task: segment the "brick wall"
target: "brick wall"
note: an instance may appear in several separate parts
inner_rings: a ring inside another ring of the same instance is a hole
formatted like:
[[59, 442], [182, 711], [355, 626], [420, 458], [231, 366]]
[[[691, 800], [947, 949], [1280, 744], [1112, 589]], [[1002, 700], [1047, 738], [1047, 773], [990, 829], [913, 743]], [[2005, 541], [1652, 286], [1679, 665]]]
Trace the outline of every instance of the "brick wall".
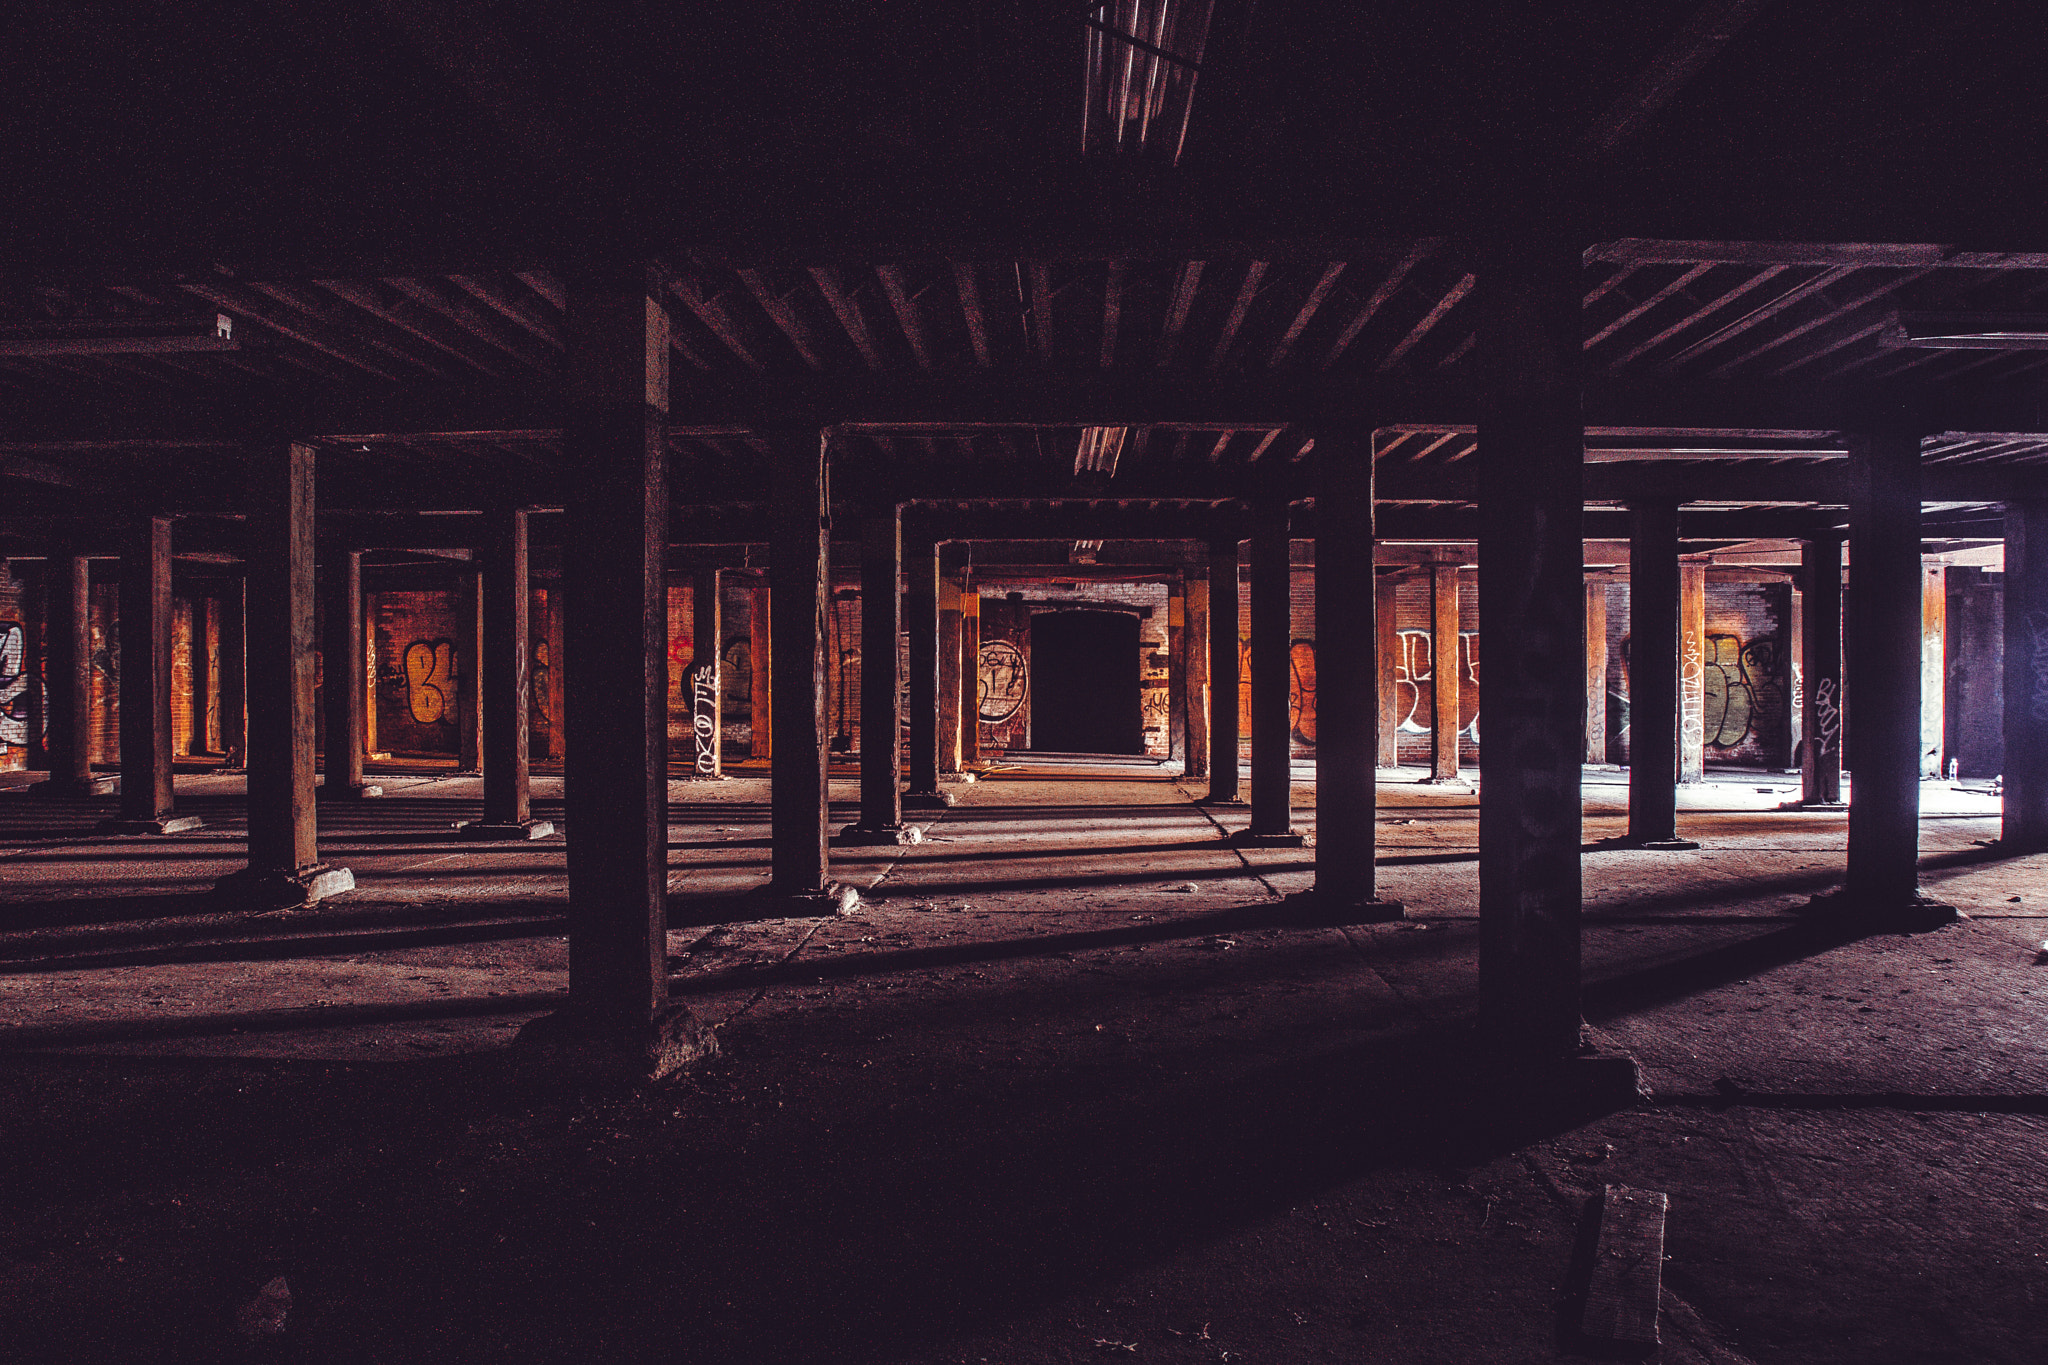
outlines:
[[460, 594], [452, 588], [445, 590], [382, 590], [365, 593], [365, 611], [376, 670], [375, 705], [377, 750], [396, 755], [457, 757], [460, 753], [459, 708], [460, 678], [473, 662], [466, 657], [466, 632], [461, 629]]
[[[1791, 666], [1791, 586], [1787, 583], [1716, 581], [1711, 572], [1705, 587], [1705, 636], [1702, 661], [1705, 683], [1706, 764], [1739, 767], [1783, 767], [1789, 758], [1794, 683]], [[1628, 763], [1629, 650], [1629, 585], [1613, 583], [1608, 590], [1608, 762]]]
[[1007, 592], [987, 591], [981, 598], [981, 642], [977, 682], [980, 743], [985, 754], [1030, 747], [1030, 624], [1033, 614], [1065, 606], [1099, 605], [1131, 609], [1138, 617], [1138, 664], [1144, 752], [1157, 758], [1169, 754], [1169, 587], [1163, 583], [1077, 583], [1070, 586], [1035, 583], [1012, 602]]
[[26, 766], [29, 727], [36, 713], [36, 680], [28, 666], [34, 655], [28, 633], [36, 623], [27, 608], [25, 583], [8, 572], [0, 560], [0, 771], [20, 771]]
[[[1401, 579], [1395, 589], [1395, 619], [1398, 652], [1395, 662], [1397, 761], [1405, 765], [1429, 765], [1432, 758], [1436, 667], [1431, 638], [1432, 608], [1429, 573], [1416, 571]], [[1480, 648], [1477, 579], [1475, 571], [1460, 572], [1459, 747], [1461, 764], [1478, 762], [1480, 734]]]

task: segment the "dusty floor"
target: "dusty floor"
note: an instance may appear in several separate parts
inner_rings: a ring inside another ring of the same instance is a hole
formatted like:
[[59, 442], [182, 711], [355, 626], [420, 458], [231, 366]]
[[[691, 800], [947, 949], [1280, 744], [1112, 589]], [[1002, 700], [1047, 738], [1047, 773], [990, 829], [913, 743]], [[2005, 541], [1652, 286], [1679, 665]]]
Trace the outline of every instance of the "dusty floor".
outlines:
[[[235, 777], [180, 776], [180, 806], [208, 827], [160, 842], [92, 838], [98, 808], [0, 794], [0, 1359], [26, 1360], [1065, 1362], [1069, 1360], [1512, 1362], [1575, 1358], [1563, 1325], [1579, 1210], [1603, 1181], [1668, 1191], [1666, 1362], [2038, 1362], [2048, 1301], [2047, 860], [1995, 857], [1996, 800], [1930, 783], [1922, 832], [1925, 881], [1970, 918], [1928, 935], [1824, 939], [1794, 912], [1840, 875], [1842, 813], [1775, 811], [1793, 785], [1780, 775], [1728, 776], [1687, 792], [1681, 822], [1698, 853], [1599, 850], [1624, 824], [1625, 774], [1587, 770], [1587, 1014], [1602, 1042], [1640, 1058], [1654, 1101], [1614, 1113], [1497, 1104], [1465, 1033], [1476, 981], [1476, 797], [1382, 773], [1383, 890], [1409, 903], [1410, 923], [1338, 929], [1291, 926], [1275, 905], [1313, 880], [1309, 851], [1230, 851], [1215, 836], [1245, 813], [1204, 810], [1163, 770], [1038, 765], [965, 786], [920, 846], [839, 855], [867, 903], [846, 919], [717, 923], [766, 872], [766, 783], [672, 784], [672, 992], [718, 1026], [723, 1056], [682, 1080], [635, 1096], [539, 1089], [505, 1064], [502, 1045], [565, 988], [563, 843], [473, 846], [448, 833], [478, 805], [474, 778], [387, 778], [387, 798], [323, 814], [323, 854], [354, 869], [360, 889], [315, 911], [250, 919], [207, 915], [196, 893], [239, 863], [242, 799]], [[285, 1335], [251, 1350], [233, 1334], [234, 1309], [277, 1274], [293, 1295]], [[541, 780], [538, 814], [559, 818], [559, 780]]]

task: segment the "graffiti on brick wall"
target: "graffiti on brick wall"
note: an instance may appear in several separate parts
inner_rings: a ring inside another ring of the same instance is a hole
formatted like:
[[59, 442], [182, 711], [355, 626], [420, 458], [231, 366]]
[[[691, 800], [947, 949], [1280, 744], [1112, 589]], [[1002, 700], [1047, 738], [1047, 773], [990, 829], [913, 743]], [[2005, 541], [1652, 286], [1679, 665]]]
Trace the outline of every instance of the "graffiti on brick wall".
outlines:
[[413, 721], [422, 725], [454, 723], [456, 706], [456, 645], [451, 639], [415, 640], [407, 645], [402, 655], [404, 692], [408, 713]]
[[30, 714], [30, 681], [25, 670], [26, 638], [21, 624], [13, 621], [0, 622], [0, 749], [27, 747]]
[[983, 723], [1002, 724], [1017, 715], [1025, 704], [1028, 688], [1027, 669], [1022, 651], [1010, 640], [996, 639], [981, 642], [977, 664], [977, 716]]
[[2029, 701], [2029, 715], [2038, 722], [2048, 723], [2048, 612], [2029, 611], [2024, 618], [2030, 650], [2028, 662], [2032, 677]]
[[1142, 725], [1147, 730], [1158, 729], [1163, 730], [1170, 722], [1170, 691], [1166, 684], [1147, 680], [1141, 684]]
[[[1316, 681], [1317, 677], [1315, 642], [1309, 639], [1296, 639], [1290, 643], [1289, 719], [1291, 740], [1310, 747], [1316, 743], [1317, 727]], [[1239, 704], [1241, 737], [1249, 737], [1252, 725], [1252, 672], [1250, 639], [1241, 636], [1239, 642]]]
[[1312, 640], [1296, 639], [1290, 647], [1290, 732], [1295, 741], [1311, 746], [1317, 742], [1317, 675], [1315, 645]]
[[[1425, 735], [1432, 733], [1435, 715], [1435, 668], [1431, 632], [1423, 628], [1397, 631], [1399, 648], [1395, 670], [1397, 729], [1404, 734]], [[1479, 741], [1479, 685], [1477, 631], [1459, 632], [1459, 735], [1475, 744]]]
[[1816, 731], [1814, 738], [1818, 754], [1824, 756], [1837, 751], [1842, 721], [1836, 681], [1833, 677], [1823, 677], [1816, 683], [1814, 697], [1814, 712]]
[[1701, 641], [1688, 631], [1683, 638], [1681, 650], [1679, 701], [1680, 705], [1679, 730], [1681, 767], [1685, 764], [1689, 755], [1700, 752], [1704, 745], [1706, 734], [1704, 696], [1704, 655]]
[[1763, 740], [1782, 715], [1785, 691], [1779, 646], [1775, 640], [1763, 639], [1745, 642], [1735, 634], [1708, 634], [1701, 670], [1699, 731], [1705, 746], [1724, 750], [1736, 748], [1753, 738]]
[[532, 659], [530, 677], [530, 705], [536, 728], [552, 731], [554, 717], [552, 711], [552, 658], [547, 640], [542, 638], [534, 641], [531, 652]]

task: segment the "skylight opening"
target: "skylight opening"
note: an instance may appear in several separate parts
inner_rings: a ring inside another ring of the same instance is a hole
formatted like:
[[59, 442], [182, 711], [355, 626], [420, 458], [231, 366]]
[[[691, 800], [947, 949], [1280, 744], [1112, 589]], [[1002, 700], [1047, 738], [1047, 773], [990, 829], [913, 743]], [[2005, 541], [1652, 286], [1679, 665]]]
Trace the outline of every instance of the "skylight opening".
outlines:
[[1192, 106], [1192, 95], [1201, 66], [1214, 0], [1101, 0], [1085, 9], [1082, 17], [1087, 29], [1083, 149], [1085, 155], [1145, 156], [1176, 164], [1184, 147]]

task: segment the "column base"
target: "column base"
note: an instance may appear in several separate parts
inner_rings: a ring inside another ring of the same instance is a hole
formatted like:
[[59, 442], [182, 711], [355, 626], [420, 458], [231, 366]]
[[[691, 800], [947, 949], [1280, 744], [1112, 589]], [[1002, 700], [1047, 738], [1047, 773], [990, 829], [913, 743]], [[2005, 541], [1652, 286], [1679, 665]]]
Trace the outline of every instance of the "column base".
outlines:
[[95, 777], [81, 783], [56, 779], [49, 779], [29, 785], [26, 789], [28, 795], [57, 799], [89, 798], [116, 794], [119, 789], [119, 779], [112, 777]]
[[842, 828], [832, 841], [835, 846], [891, 846], [917, 844], [923, 842], [921, 830], [905, 824], [877, 825], [852, 824]]
[[381, 786], [368, 783], [330, 787], [323, 783], [315, 789], [316, 801], [342, 802], [382, 797], [385, 791]]
[[1274, 833], [1255, 832], [1247, 829], [1233, 832], [1224, 836], [1223, 841], [1235, 847], [1264, 848], [1300, 848], [1306, 846], [1306, 837], [1298, 831], [1290, 830]]
[[1194, 804], [1200, 805], [1233, 808], [1239, 808], [1248, 807], [1250, 803], [1247, 799], [1235, 796], [1226, 796], [1207, 795], [1195, 799]]
[[932, 792], [905, 792], [900, 799], [905, 809], [925, 810], [950, 808], [955, 804], [956, 799], [952, 793], [934, 791]]
[[1848, 803], [1843, 801], [1808, 800], [1801, 799], [1780, 803], [1777, 809], [1781, 811], [1804, 810], [1848, 810]]
[[130, 836], [159, 836], [181, 833], [203, 827], [204, 821], [198, 816], [165, 816], [151, 819], [136, 819], [121, 817], [112, 817], [102, 820], [96, 828], [96, 833]]
[[1600, 842], [1610, 847], [1650, 851], [1683, 851], [1696, 850], [1701, 847], [1699, 842], [1676, 837], [1645, 839], [1624, 836]]
[[1452, 785], [1469, 786], [1467, 780], [1461, 775], [1454, 774], [1446, 776], [1434, 775], [1417, 780], [1416, 785]]
[[572, 1006], [531, 1021], [517, 1032], [510, 1050], [515, 1066], [547, 1081], [570, 1084], [607, 1083], [645, 1086], [719, 1052], [715, 1034], [683, 1004], [672, 1004], [645, 1023], [598, 1019]]
[[247, 867], [220, 879], [215, 886], [213, 894], [231, 909], [253, 912], [284, 910], [308, 907], [326, 898], [354, 889], [355, 879], [349, 868], [317, 863], [289, 871], [279, 869]]
[[485, 841], [528, 841], [550, 837], [556, 832], [553, 821], [531, 819], [513, 822], [495, 822], [480, 819], [458, 823], [455, 827], [457, 834], [466, 839]]
[[1316, 924], [1337, 925], [1392, 922], [1407, 919], [1403, 902], [1378, 899], [1374, 894], [1312, 888], [1287, 896], [1284, 901], [1294, 921]]
[[1928, 931], [1955, 923], [1960, 917], [1957, 907], [1917, 893], [1909, 899], [1888, 901], [1860, 896], [1844, 888], [1812, 896], [1803, 912], [1845, 930], [1907, 933]]
[[706, 773], [698, 772], [693, 769], [669, 780], [689, 782], [722, 782], [731, 780], [724, 772]]

